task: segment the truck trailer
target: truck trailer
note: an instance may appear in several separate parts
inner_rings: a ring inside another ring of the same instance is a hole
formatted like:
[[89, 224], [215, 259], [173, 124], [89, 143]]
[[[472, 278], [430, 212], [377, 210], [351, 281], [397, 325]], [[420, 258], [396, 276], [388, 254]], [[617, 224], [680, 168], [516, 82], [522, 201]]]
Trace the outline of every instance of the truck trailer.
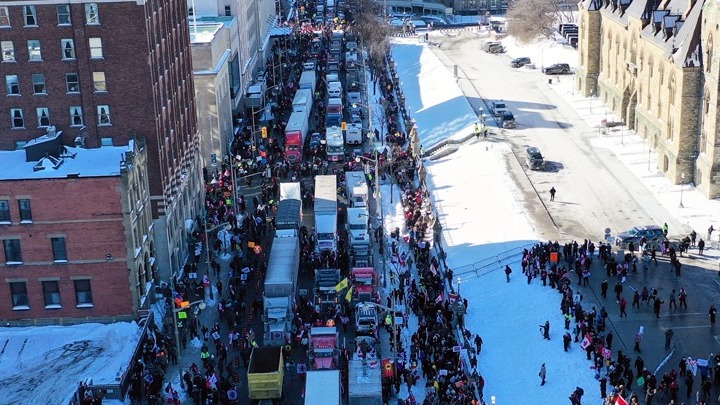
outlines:
[[271, 346], [284, 345], [289, 337], [293, 311], [291, 304], [296, 288], [300, 257], [298, 236], [285, 238], [274, 238], [271, 246], [264, 286], [264, 344]]
[[341, 401], [340, 378], [340, 370], [318, 370], [307, 372], [305, 391], [305, 405], [339, 405], [343, 402]]
[[315, 229], [317, 244], [318, 251], [330, 250], [335, 251], [337, 242], [337, 218], [338, 214], [337, 191], [337, 180], [335, 175], [323, 175], [315, 177], [315, 199], [314, 203], [315, 223]]
[[285, 150], [288, 161], [294, 164], [299, 164], [302, 162], [303, 148], [309, 127], [309, 111], [300, 111], [291, 113], [285, 128]]
[[377, 361], [370, 361], [363, 359], [356, 359], [348, 362], [348, 387], [349, 405], [382, 405], [382, 392], [381, 369]]
[[249, 398], [252, 400], [266, 400], [279, 399], [282, 397], [283, 385], [283, 375], [284, 369], [283, 358], [280, 347], [254, 347], [251, 354], [247, 372]]

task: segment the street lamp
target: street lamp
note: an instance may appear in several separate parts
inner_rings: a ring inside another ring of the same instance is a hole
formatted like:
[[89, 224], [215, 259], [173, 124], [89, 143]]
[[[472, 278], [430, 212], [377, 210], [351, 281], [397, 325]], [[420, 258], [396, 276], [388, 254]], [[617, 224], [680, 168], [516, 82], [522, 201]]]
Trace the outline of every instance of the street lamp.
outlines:
[[492, 405], [496, 405], [496, 398], [495, 396], [491, 396], [491, 403]]
[[680, 202], [679, 207], [682, 208], [684, 208], [683, 201], [683, 191], [684, 187], [685, 173], [681, 173], [681, 185]]
[[185, 304], [179, 308], [174, 308], [175, 304], [173, 300], [173, 321], [175, 329], [175, 340], [177, 351], [176, 349], [178, 361], [181, 359], [181, 355], [179, 335], [179, 329], [177, 319], [177, 314], [184, 310], [191, 308], [197, 304], [198, 310], [204, 310], [206, 307], [205, 301], [200, 300]]
[[462, 282], [461, 277], [457, 277], [457, 295], [460, 296], [460, 288], [461, 282], [461, 280]]
[[[382, 221], [383, 216], [381, 200], [381, 196], [379, 180], [379, 163], [378, 154], [377, 150], [374, 150], [375, 159], [371, 159], [360, 155], [355, 156], [355, 161], [359, 164], [361, 160], [365, 160], [371, 162], [375, 165], [375, 190], [376, 212], [380, 214], [380, 218]], [[381, 244], [380, 247], [383, 265], [383, 287], [387, 287], [387, 270], [383, 245]], [[384, 228], [383, 224], [380, 222], [381, 229]], [[382, 243], [384, 242], [384, 235], [382, 235]]]

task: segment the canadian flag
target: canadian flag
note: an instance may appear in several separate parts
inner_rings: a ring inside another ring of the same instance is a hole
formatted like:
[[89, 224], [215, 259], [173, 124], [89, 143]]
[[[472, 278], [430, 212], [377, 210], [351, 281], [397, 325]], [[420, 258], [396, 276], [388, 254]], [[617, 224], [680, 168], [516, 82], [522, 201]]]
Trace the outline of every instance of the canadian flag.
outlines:
[[379, 362], [377, 359], [376, 359], [368, 362], [369, 367], [374, 369], [375, 368], [378, 366]]
[[628, 402], [623, 398], [619, 395], [618, 395], [614, 404], [615, 405], [628, 405]]
[[591, 338], [589, 334], [586, 334], [581, 343], [582, 350], [583, 349], [587, 349], [591, 344], [592, 343]]
[[440, 293], [436, 299], [435, 302], [437, 304], [444, 301], [444, 293]]

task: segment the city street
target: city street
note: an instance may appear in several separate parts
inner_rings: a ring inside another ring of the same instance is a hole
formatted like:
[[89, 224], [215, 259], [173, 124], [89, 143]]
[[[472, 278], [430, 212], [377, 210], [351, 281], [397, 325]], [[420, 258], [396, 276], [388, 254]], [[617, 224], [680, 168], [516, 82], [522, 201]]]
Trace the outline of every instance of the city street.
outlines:
[[[499, 130], [494, 127], [490, 142], [510, 142], [518, 160], [508, 162], [508, 170], [524, 194], [524, 204], [541, 237], [546, 240], [557, 240], [562, 244], [576, 240], [580, 243], [585, 239], [601, 241], [607, 227], [613, 235], [635, 226], [668, 223], [670, 239], [680, 239], [691, 231], [672, 216], [636, 178], [606, 150], [592, 147], [589, 139], [600, 135], [597, 129], [589, 127], [573, 108], [548, 83], [548, 77], [536, 71], [511, 69], [509, 56], [488, 54], [480, 50], [485, 38], [478, 37], [476, 32], [458, 31], [441, 35], [442, 47], [430, 47], [452, 72], [453, 64], [458, 66], [459, 84], [474, 109], [488, 111], [489, 101], [504, 100], [515, 115], [518, 129]], [[600, 298], [599, 286], [606, 273], [596, 264], [591, 279], [591, 288], [586, 289], [585, 299], [606, 307], [621, 349], [626, 353], [632, 353], [633, 338], [640, 325], [646, 327], [643, 356], [648, 368], [654, 370], [669, 353], [663, 350], [665, 329], [673, 328], [675, 352], [660, 370], [660, 374], [676, 367], [682, 356], [707, 358], [708, 353], [717, 352], [719, 330], [709, 325], [707, 309], [720, 290], [716, 261], [682, 259], [683, 275], [678, 279], [670, 270], [667, 257], [659, 256], [657, 269], [652, 264], [646, 273], [641, 270], [629, 277], [626, 286], [657, 288], [661, 299], [665, 301], [659, 319], [655, 319], [651, 308], [628, 308], [629, 317], [620, 319], [614, 297]], [[529, 146], [539, 147], [554, 170], [530, 171], [525, 164], [524, 151]], [[678, 291], [683, 285], [688, 292], [688, 309], [668, 312], [668, 299], [673, 289]], [[574, 76], [552, 76], [553, 80], [572, 81]], [[557, 198], [551, 203], [549, 191], [553, 186], [557, 191]], [[617, 280], [609, 279], [611, 292]], [[632, 292], [623, 294], [631, 301]]]

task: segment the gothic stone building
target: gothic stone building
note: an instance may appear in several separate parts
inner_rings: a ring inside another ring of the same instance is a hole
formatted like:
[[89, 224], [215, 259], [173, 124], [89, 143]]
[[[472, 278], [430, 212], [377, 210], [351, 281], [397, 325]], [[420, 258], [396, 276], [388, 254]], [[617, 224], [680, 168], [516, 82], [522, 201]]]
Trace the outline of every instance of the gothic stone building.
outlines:
[[720, 198], [720, 141], [718, 135], [720, 116], [718, 112], [720, 63], [713, 51], [713, 38], [719, 36], [718, 9], [713, 2], [698, 0], [584, 0], [579, 3], [579, 65], [576, 77], [576, 87], [586, 96], [596, 95], [633, 130], [640, 134], [658, 158], [659, 168], [674, 184], [694, 183], [699, 191], [709, 198]]

